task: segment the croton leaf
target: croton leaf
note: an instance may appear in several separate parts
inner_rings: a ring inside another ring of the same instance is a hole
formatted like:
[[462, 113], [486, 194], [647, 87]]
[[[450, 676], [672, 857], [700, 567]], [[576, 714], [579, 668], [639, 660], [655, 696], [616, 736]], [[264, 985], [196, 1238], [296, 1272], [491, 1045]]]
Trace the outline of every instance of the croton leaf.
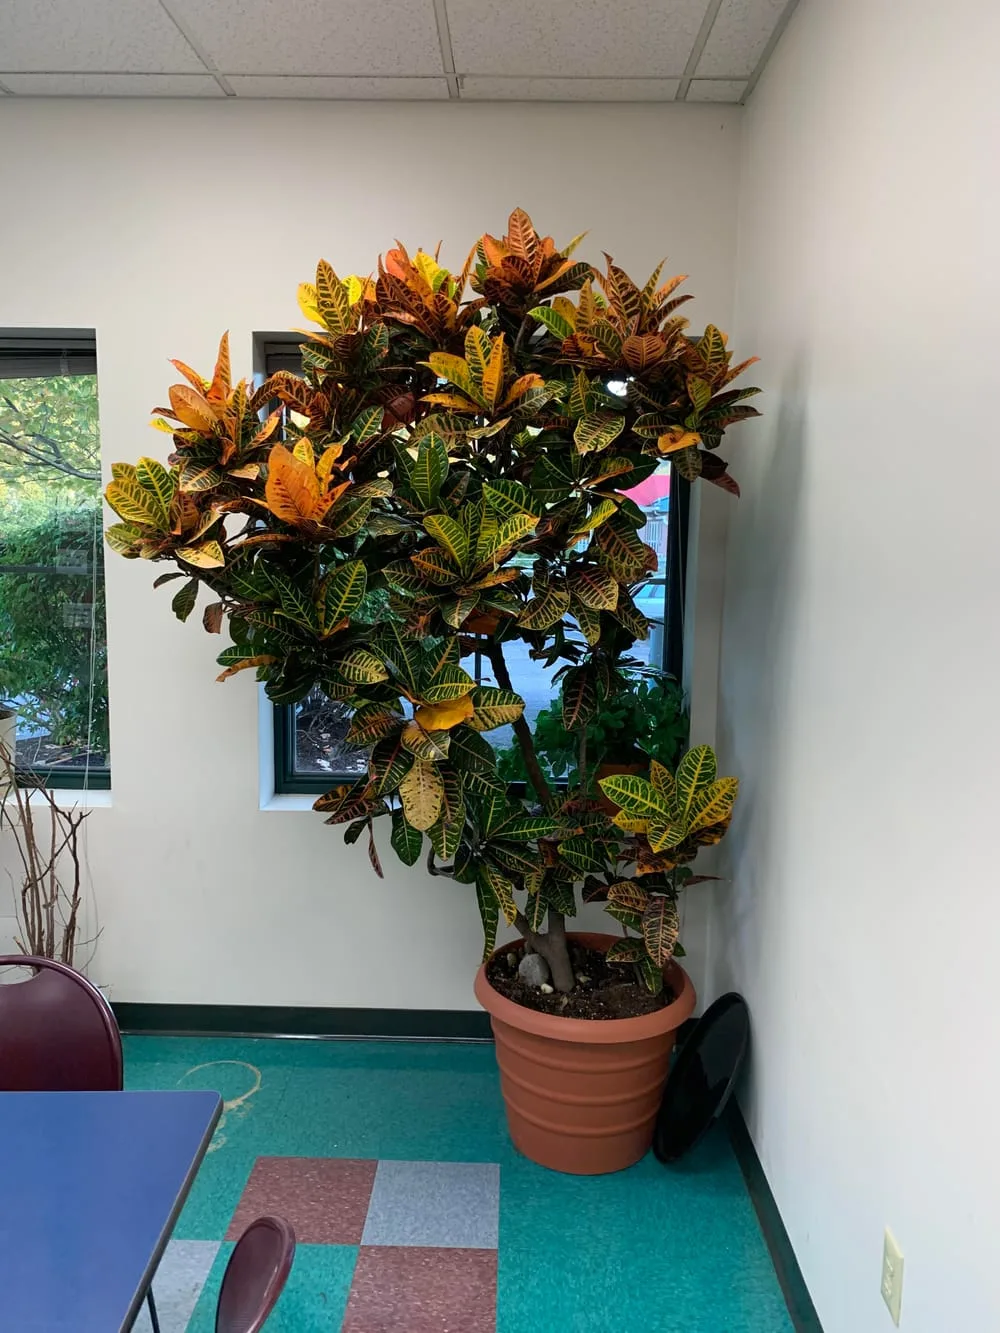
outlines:
[[669, 897], [660, 895], [652, 897], [643, 913], [642, 922], [643, 937], [649, 956], [659, 968], [664, 967], [672, 957], [679, 932], [680, 924], [676, 903]]
[[428, 703], [434, 704], [457, 700], [469, 694], [476, 686], [475, 680], [463, 669], [453, 663], [446, 662], [434, 673], [421, 690], [421, 697]]
[[468, 530], [460, 523], [446, 514], [427, 514], [422, 521], [425, 529], [446, 552], [460, 569], [465, 569], [470, 562], [471, 546]]
[[671, 810], [664, 797], [648, 780], [638, 775], [626, 774], [617, 774], [598, 780], [602, 792], [628, 815], [640, 819], [656, 819], [665, 820], [670, 816]]
[[638, 965], [641, 977], [645, 986], [652, 994], [657, 995], [662, 992], [664, 983], [662, 969], [647, 955], [639, 960]]
[[693, 833], [714, 826], [729, 818], [738, 792], [739, 783], [736, 777], [727, 777], [715, 781], [697, 793], [689, 810], [689, 832]]
[[586, 873], [604, 871], [607, 866], [608, 857], [604, 843], [582, 836], [576, 836], [559, 843], [559, 855], [576, 870]]
[[623, 938], [615, 941], [608, 950], [606, 955], [607, 961], [611, 963], [625, 964], [639, 962], [646, 954], [644, 941], [634, 938]]
[[476, 712], [472, 699], [472, 694], [469, 692], [456, 698], [448, 699], [440, 703], [422, 705], [415, 711], [414, 722], [428, 732], [447, 731], [473, 718]]
[[404, 725], [400, 735], [401, 743], [406, 750], [420, 759], [433, 762], [447, 758], [449, 751], [449, 733], [446, 729], [427, 730], [415, 719]]
[[525, 916], [528, 926], [532, 931], [539, 932], [544, 928], [548, 904], [543, 892], [536, 892], [528, 895], [525, 905]]
[[567, 580], [571, 592], [585, 606], [596, 611], [606, 610], [611, 612], [616, 608], [618, 599], [618, 582], [608, 569], [598, 566], [576, 566], [570, 568]]
[[676, 778], [676, 790], [679, 807], [683, 815], [688, 816], [696, 795], [708, 787], [715, 781], [717, 774], [716, 756], [711, 746], [701, 745], [692, 748], [685, 753], [677, 767]]
[[602, 450], [612, 443], [621, 433], [625, 424], [625, 417], [619, 414], [601, 411], [586, 413], [578, 422], [574, 431], [574, 440], [580, 453], [594, 452]]
[[105, 538], [111, 549], [125, 555], [136, 555], [137, 551], [133, 549], [143, 536], [143, 530], [136, 526], [124, 522], [110, 525], [105, 532]]
[[369, 776], [377, 794], [386, 795], [396, 790], [408, 771], [412, 761], [408, 752], [403, 749], [400, 740], [396, 737], [388, 737], [375, 745], [369, 760]]
[[454, 728], [451, 733], [450, 761], [454, 767], [463, 771], [484, 774], [494, 773], [496, 766], [496, 754], [492, 746], [473, 729], [467, 726], [461, 725]]
[[596, 713], [597, 701], [593, 675], [587, 667], [574, 667], [569, 670], [564, 678], [562, 692], [562, 715], [564, 728], [569, 732], [575, 732], [588, 724]]
[[618, 880], [608, 888], [608, 901], [634, 912], [643, 913], [649, 902], [649, 893], [632, 879]]
[[570, 605], [570, 594], [565, 588], [557, 585], [550, 585], [537, 596], [527, 603], [518, 618], [518, 623], [528, 629], [539, 631], [546, 630], [562, 618]]
[[482, 863], [478, 873], [478, 883], [482, 888], [491, 892], [507, 923], [512, 923], [517, 915], [517, 908], [513, 895], [513, 885], [511, 881], [487, 863]]
[[482, 959], [484, 963], [489, 959], [494, 949], [499, 918], [499, 909], [496, 897], [491, 887], [477, 873], [476, 880], [476, 893], [484, 934], [484, 945]]
[[460, 844], [464, 830], [464, 819], [446, 820], [443, 815], [428, 829], [428, 835], [435, 852], [440, 859], [446, 860], [454, 856]]
[[105, 497], [109, 505], [125, 522], [159, 530], [165, 528], [165, 517], [158, 497], [148, 491], [136, 480], [122, 477], [111, 482], [106, 489]]
[[388, 680], [388, 673], [381, 659], [367, 649], [357, 648], [349, 653], [337, 663], [337, 670], [346, 680], [354, 684], [372, 684]]
[[156, 499], [159, 509], [160, 526], [167, 526], [170, 508], [175, 490], [174, 482], [168, 469], [159, 461], [141, 456], [136, 465], [136, 479], [145, 490]]
[[412, 866], [419, 859], [422, 843], [422, 833], [408, 823], [402, 811], [397, 810], [392, 813], [392, 825], [390, 843], [397, 856], [405, 865]]
[[351, 560], [336, 568], [327, 579], [324, 587], [321, 614], [323, 628], [328, 633], [353, 614], [359, 608], [367, 586], [367, 572], [361, 560]]
[[225, 562], [224, 554], [219, 542], [212, 540], [195, 545], [179, 547], [175, 552], [175, 556], [186, 563], [199, 568], [215, 568], [224, 566]]
[[516, 817], [501, 825], [497, 832], [504, 839], [525, 842], [534, 841], [540, 838], [550, 836], [559, 831], [561, 826], [559, 820], [544, 816], [525, 815]]
[[442, 438], [438, 434], [430, 433], [421, 439], [417, 448], [417, 454], [410, 470], [409, 483], [423, 507], [427, 510], [436, 504], [443, 484], [447, 478], [449, 467], [448, 451]]
[[296, 456], [282, 444], [275, 444], [268, 457], [268, 476], [265, 488], [265, 496], [268, 507], [275, 516], [283, 521], [294, 524], [315, 520], [321, 510], [319, 482], [314, 468]]
[[172, 598], [171, 607], [176, 617], [183, 622], [188, 618], [196, 603], [199, 586], [199, 579], [191, 578]]
[[440, 815], [443, 797], [443, 786], [441, 777], [434, 763], [416, 757], [409, 772], [400, 784], [399, 792], [407, 821], [416, 829], [425, 831], [435, 823]]
[[477, 732], [488, 731], [515, 721], [522, 715], [524, 708], [524, 700], [516, 693], [498, 688], [482, 686], [475, 689], [472, 695], [474, 711], [469, 723]]
[[348, 745], [359, 748], [365, 748], [399, 730], [403, 723], [403, 718], [394, 705], [383, 703], [371, 703], [358, 708], [354, 713], [345, 740]]

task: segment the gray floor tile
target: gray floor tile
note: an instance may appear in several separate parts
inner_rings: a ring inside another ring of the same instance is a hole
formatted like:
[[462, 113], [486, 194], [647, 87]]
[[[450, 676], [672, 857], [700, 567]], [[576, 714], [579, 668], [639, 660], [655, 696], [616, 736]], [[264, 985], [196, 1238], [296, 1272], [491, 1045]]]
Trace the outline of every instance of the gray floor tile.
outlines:
[[496, 1248], [498, 1241], [499, 1165], [487, 1163], [423, 1162], [383, 1160], [379, 1161], [361, 1245], [372, 1246], [414, 1246], [483, 1249]]
[[[199, 1240], [171, 1240], [168, 1245], [153, 1282], [153, 1290], [162, 1333], [184, 1333], [187, 1327], [220, 1247], [220, 1242]], [[149, 1333], [152, 1328], [146, 1304], [134, 1325], [135, 1333]]]

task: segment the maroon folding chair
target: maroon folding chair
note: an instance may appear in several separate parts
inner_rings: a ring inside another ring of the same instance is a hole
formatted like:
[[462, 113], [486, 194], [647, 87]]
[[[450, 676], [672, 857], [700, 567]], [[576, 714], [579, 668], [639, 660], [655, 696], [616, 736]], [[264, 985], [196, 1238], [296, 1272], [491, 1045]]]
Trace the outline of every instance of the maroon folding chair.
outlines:
[[223, 1278], [217, 1308], [215, 1333], [259, 1333], [280, 1297], [292, 1266], [296, 1245], [294, 1232], [289, 1223], [280, 1217], [264, 1216], [253, 1221], [242, 1234], [232, 1253]]
[[[0, 968], [16, 967], [34, 972], [25, 980], [0, 983], [0, 1092], [57, 1091], [120, 1091], [123, 1086], [123, 1059], [121, 1039], [116, 1020], [105, 998], [89, 980], [65, 964], [47, 958], [20, 955], [0, 956]], [[161, 1333], [151, 1286], [146, 1294], [153, 1331]]]
[[86, 978], [63, 963], [40, 957], [17, 955], [0, 957], [0, 968], [17, 967], [35, 972], [25, 980], [0, 984], [0, 1091], [119, 1091], [123, 1085], [123, 1063], [121, 1039], [113, 1013], [103, 996]]

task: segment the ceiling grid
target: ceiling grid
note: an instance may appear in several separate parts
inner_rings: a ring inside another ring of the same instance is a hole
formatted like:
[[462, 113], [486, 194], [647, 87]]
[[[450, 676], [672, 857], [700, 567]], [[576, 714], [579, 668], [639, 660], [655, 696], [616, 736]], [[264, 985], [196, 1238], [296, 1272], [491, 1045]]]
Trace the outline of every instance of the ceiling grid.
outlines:
[[117, 96], [490, 101], [494, 100], [740, 103], [750, 94], [797, 0], [85, 0], [5, 0], [0, 6], [0, 97], [51, 96]]

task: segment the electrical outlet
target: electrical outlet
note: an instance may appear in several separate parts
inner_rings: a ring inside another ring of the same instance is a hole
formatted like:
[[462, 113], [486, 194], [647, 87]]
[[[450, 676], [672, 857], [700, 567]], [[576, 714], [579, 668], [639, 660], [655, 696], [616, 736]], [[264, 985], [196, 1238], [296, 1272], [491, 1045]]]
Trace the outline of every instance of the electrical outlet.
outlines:
[[904, 1256], [897, 1242], [887, 1226], [884, 1237], [881, 1285], [881, 1294], [896, 1326], [900, 1323]]

